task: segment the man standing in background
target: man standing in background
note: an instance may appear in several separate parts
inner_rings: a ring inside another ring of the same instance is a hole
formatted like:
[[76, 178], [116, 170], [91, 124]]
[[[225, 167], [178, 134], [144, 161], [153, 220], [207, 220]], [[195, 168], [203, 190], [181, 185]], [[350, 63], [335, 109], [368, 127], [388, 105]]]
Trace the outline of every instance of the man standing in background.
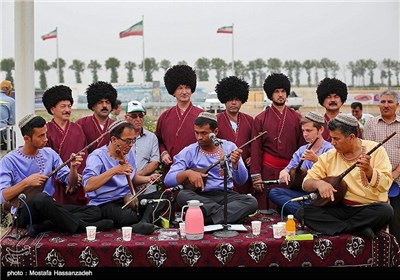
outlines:
[[350, 105], [351, 107], [351, 112], [354, 117], [358, 120], [360, 128], [363, 131], [365, 123], [370, 119], [374, 117], [373, 115], [365, 113], [363, 113], [363, 107], [362, 103], [358, 102], [354, 102]]
[[[235, 76], [229, 76], [231, 77], [224, 78], [216, 85], [215, 89], [220, 102], [226, 105], [226, 110], [218, 114], [217, 113], [218, 127], [218, 136], [219, 138], [228, 140], [236, 144], [237, 147], [240, 147], [251, 139], [251, 133], [253, 121], [253, 117], [240, 111], [242, 104], [248, 101], [249, 90], [249, 86], [247, 82]], [[243, 194], [253, 193], [253, 190], [250, 175], [249, 178], [244, 185], [239, 185], [234, 181], [234, 190]], [[251, 162], [250, 152], [251, 148], [250, 143], [242, 148], [242, 158], [248, 170], [249, 170]]]
[[196, 118], [203, 110], [193, 105], [191, 101], [191, 95], [195, 92], [197, 81], [197, 77], [195, 72], [189, 65], [175, 65], [168, 69], [164, 77], [164, 82], [167, 89], [168, 93], [176, 98], [177, 104], [171, 108], [163, 112], [158, 119], [155, 133], [158, 139], [161, 156], [161, 161], [164, 165], [163, 172], [164, 178], [168, 172], [173, 161], [173, 157], [181, 151], [185, 147], [197, 141], [193, 132], [193, 125]]
[[394, 132], [398, 133], [391, 139], [383, 144], [389, 157], [392, 167], [392, 172], [393, 182], [389, 191], [389, 199], [394, 211], [394, 217], [389, 225], [389, 232], [395, 236], [398, 242], [400, 242], [400, 192], [399, 188], [400, 180], [400, 151], [399, 147], [400, 139], [400, 116], [396, 114], [396, 112], [399, 106], [399, 96], [394, 90], [387, 90], [380, 95], [380, 102], [379, 106], [381, 114], [367, 121], [364, 128], [364, 135], [366, 140], [372, 140], [377, 142], [381, 142], [388, 136]]
[[[0, 85], [0, 130], [10, 125], [15, 125], [15, 100], [11, 96], [12, 86], [11, 82], [7, 80], [3, 80]], [[2, 150], [7, 150], [7, 145], [6, 130], [2, 130], [0, 133], [0, 142]], [[15, 133], [12, 130], [11, 133]]]
[[290, 92], [290, 82], [287, 76], [281, 73], [273, 73], [266, 78], [263, 87], [268, 98], [272, 101], [272, 105], [268, 107], [255, 117], [252, 130], [252, 138], [267, 130], [265, 134], [251, 143], [251, 153], [252, 157], [250, 169], [252, 182], [256, 192], [254, 194], [258, 201], [259, 209], [264, 210], [267, 205], [267, 190], [261, 182], [264, 180], [277, 180], [281, 170], [285, 168], [289, 163], [293, 154], [298, 148], [306, 143], [303, 136], [300, 124], [301, 114], [286, 106], [287, 97]]
[[[77, 153], [87, 146], [86, 137], [80, 125], [70, 121], [73, 102], [72, 92], [69, 87], [62, 85], [54, 86], [44, 92], [42, 99], [42, 101], [48, 113], [53, 116], [52, 120], [46, 123], [47, 129], [47, 136], [48, 140], [46, 146], [50, 147], [59, 154], [61, 158], [64, 162], [68, 160], [72, 153]], [[87, 201], [82, 184], [82, 173], [86, 165], [87, 151], [81, 154], [83, 159], [81, 164], [78, 167], [78, 171], [79, 181], [76, 188], [71, 188], [60, 181], [55, 179], [54, 185], [55, 191], [53, 196], [58, 203], [65, 204], [86, 205]]]
[[[125, 119], [133, 125], [134, 129], [134, 135], [136, 139], [131, 149], [134, 153], [136, 164], [137, 169], [136, 174], [145, 176], [150, 175], [156, 171], [160, 163], [160, 158], [158, 142], [156, 135], [148, 130], [143, 128], [144, 121], [146, 113], [146, 109], [144, 107], [139, 101], [133, 100], [128, 103], [126, 107], [126, 112]], [[149, 186], [144, 193], [147, 193], [156, 191], [156, 185]]]
[[[80, 118], [75, 122], [82, 127], [86, 137], [87, 142], [91, 143], [97, 139], [108, 130], [109, 125], [114, 121], [108, 117], [113, 107], [114, 109], [117, 96], [117, 91], [110, 83], [99, 81], [90, 85], [89, 86], [86, 91], [88, 106], [88, 108], [94, 112], [93, 115]], [[109, 143], [110, 137], [107, 133], [103, 138], [98, 141], [96, 145], [91, 146], [88, 150], [88, 154], [100, 147]]]

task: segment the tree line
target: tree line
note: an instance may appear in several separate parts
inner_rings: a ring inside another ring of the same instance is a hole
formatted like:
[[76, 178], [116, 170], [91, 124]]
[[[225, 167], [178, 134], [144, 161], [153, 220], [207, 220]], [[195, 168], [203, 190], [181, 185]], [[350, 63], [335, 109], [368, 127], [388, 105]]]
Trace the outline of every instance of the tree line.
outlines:
[[[266, 60], [259, 58], [248, 62], [247, 64], [240, 60], [228, 63], [224, 60], [220, 58], [214, 58], [210, 59], [203, 57], [196, 60], [194, 65], [199, 81], [209, 81], [210, 71], [215, 70], [215, 78], [219, 81], [233, 71], [235, 76], [239, 76], [250, 81], [251, 87], [261, 87], [267, 75], [276, 72], [282, 72], [283, 68], [292, 84], [297, 86], [306, 85], [309, 87], [318, 85], [320, 80], [318, 72], [322, 71], [325, 77], [336, 77], [338, 71], [350, 71], [351, 77], [350, 87], [359, 86], [365, 87], [394, 86], [399, 87], [400, 61], [389, 59], [384, 59], [378, 62], [371, 59], [361, 59], [354, 61], [350, 61], [342, 70], [337, 62], [326, 58], [320, 60], [314, 59], [308, 59], [302, 62], [295, 60], [289, 60], [283, 61], [278, 58], [269, 58]], [[67, 68], [75, 72], [75, 83], [82, 83], [81, 75], [86, 69], [90, 71], [92, 76], [92, 82], [98, 82], [98, 72], [104, 66], [106, 70], [110, 70], [110, 83], [119, 83], [118, 69], [121, 67], [121, 61], [114, 57], [110, 57], [105, 61], [103, 66], [98, 60], [90, 60], [87, 65], [82, 60], [74, 59]], [[153, 73], [161, 69], [165, 72], [168, 68], [172, 66], [171, 61], [164, 59], [158, 63], [154, 57], [144, 59], [144, 71], [143, 68], [143, 63], [137, 64], [132, 61], [127, 61], [123, 65], [127, 72], [126, 82], [130, 83], [134, 82], [133, 71], [137, 70], [145, 73], [145, 81], [149, 82], [153, 81]], [[58, 74], [60, 83], [64, 83], [64, 72], [67, 65], [66, 61], [61, 58], [50, 63], [41, 58], [34, 62], [35, 71], [39, 71], [39, 79], [40, 89], [45, 90], [47, 86], [46, 72], [53, 68], [57, 70], [57, 63], [60, 70]], [[15, 63], [13, 58], [6, 58], [1, 60], [1, 71], [6, 72], [6, 80], [14, 81], [12, 74], [15, 67]], [[307, 83], [301, 83], [300, 78], [302, 71], [306, 71]], [[376, 70], [379, 70], [379, 81], [377, 82], [374, 77]], [[180, 61], [176, 64], [189, 64], [185, 61]], [[391, 82], [394, 78], [396, 79], [395, 85]]]

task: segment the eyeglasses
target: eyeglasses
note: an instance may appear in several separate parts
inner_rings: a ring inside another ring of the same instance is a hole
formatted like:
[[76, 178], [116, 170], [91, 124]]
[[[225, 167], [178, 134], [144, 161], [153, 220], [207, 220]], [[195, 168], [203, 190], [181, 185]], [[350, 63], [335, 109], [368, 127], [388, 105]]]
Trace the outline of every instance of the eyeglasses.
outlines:
[[126, 115], [133, 119], [135, 119], [139, 117], [140, 118], [144, 118], [144, 114], [142, 113], [134, 114], [133, 112], [132, 114], [128, 114]]
[[131, 138], [123, 139], [119, 137], [115, 137], [122, 141], [126, 143], [124, 144], [130, 145], [135, 143], [136, 142], [136, 138], [130, 139]]

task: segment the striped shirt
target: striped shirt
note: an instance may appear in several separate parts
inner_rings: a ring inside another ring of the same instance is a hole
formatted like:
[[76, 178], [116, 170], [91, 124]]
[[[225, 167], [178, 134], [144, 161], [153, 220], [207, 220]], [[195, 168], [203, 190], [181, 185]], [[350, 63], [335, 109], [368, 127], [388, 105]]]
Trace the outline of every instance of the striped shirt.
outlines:
[[[400, 116], [396, 114], [396, 119], [390, 123], [385, 122], [381, 115], [379, 115], [367, 121], [364, 127], [364, 139], [371, 140], [378, 142], [382, 142], [385, 138], [394, 132], [398, 133], [389, 140], [383, 144], [388, 154], [393, 170], [395, 170], [400, 163]], [[400, 177], [399, 177], [394, 180], [400, 185]]]

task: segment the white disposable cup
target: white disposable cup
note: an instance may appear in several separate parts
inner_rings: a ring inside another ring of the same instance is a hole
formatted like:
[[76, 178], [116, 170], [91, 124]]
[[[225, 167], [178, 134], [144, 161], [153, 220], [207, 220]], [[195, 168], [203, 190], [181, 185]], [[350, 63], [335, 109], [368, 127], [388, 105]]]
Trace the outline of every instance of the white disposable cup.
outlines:
[[281, 228], [282, 232], [282, 235], [283, 237], [286, 236], [286, 222], [278, 222], [277, 224], [282, 226], [282, 230]]
[[88, 226], [86, 227], [87, 239], [89, 241], [94, 241], [96, 239], [96, 235], [97, 227], [95, 226]]
[[132, 233], [132, 227], [128, 226], [126, 226], [121, 228], [122, 230], [122, 237], [123, 241], [131, 241]]
[[282, 225], [278, 224], [275, 224], [271, 227], [273, 227], [273, 237], [276, 239], [280, 239], [282, 236]]
[[252, 234], [256, 236], [259, 235], [260, 235], [261, 231], [261, 221], [253, 221], [251, 222], [252, 230]]
[[181, 237], [185, 237], [186, 235], [185, 226], [185, 222], [180, 222], [179, 224], [179, 228]]

